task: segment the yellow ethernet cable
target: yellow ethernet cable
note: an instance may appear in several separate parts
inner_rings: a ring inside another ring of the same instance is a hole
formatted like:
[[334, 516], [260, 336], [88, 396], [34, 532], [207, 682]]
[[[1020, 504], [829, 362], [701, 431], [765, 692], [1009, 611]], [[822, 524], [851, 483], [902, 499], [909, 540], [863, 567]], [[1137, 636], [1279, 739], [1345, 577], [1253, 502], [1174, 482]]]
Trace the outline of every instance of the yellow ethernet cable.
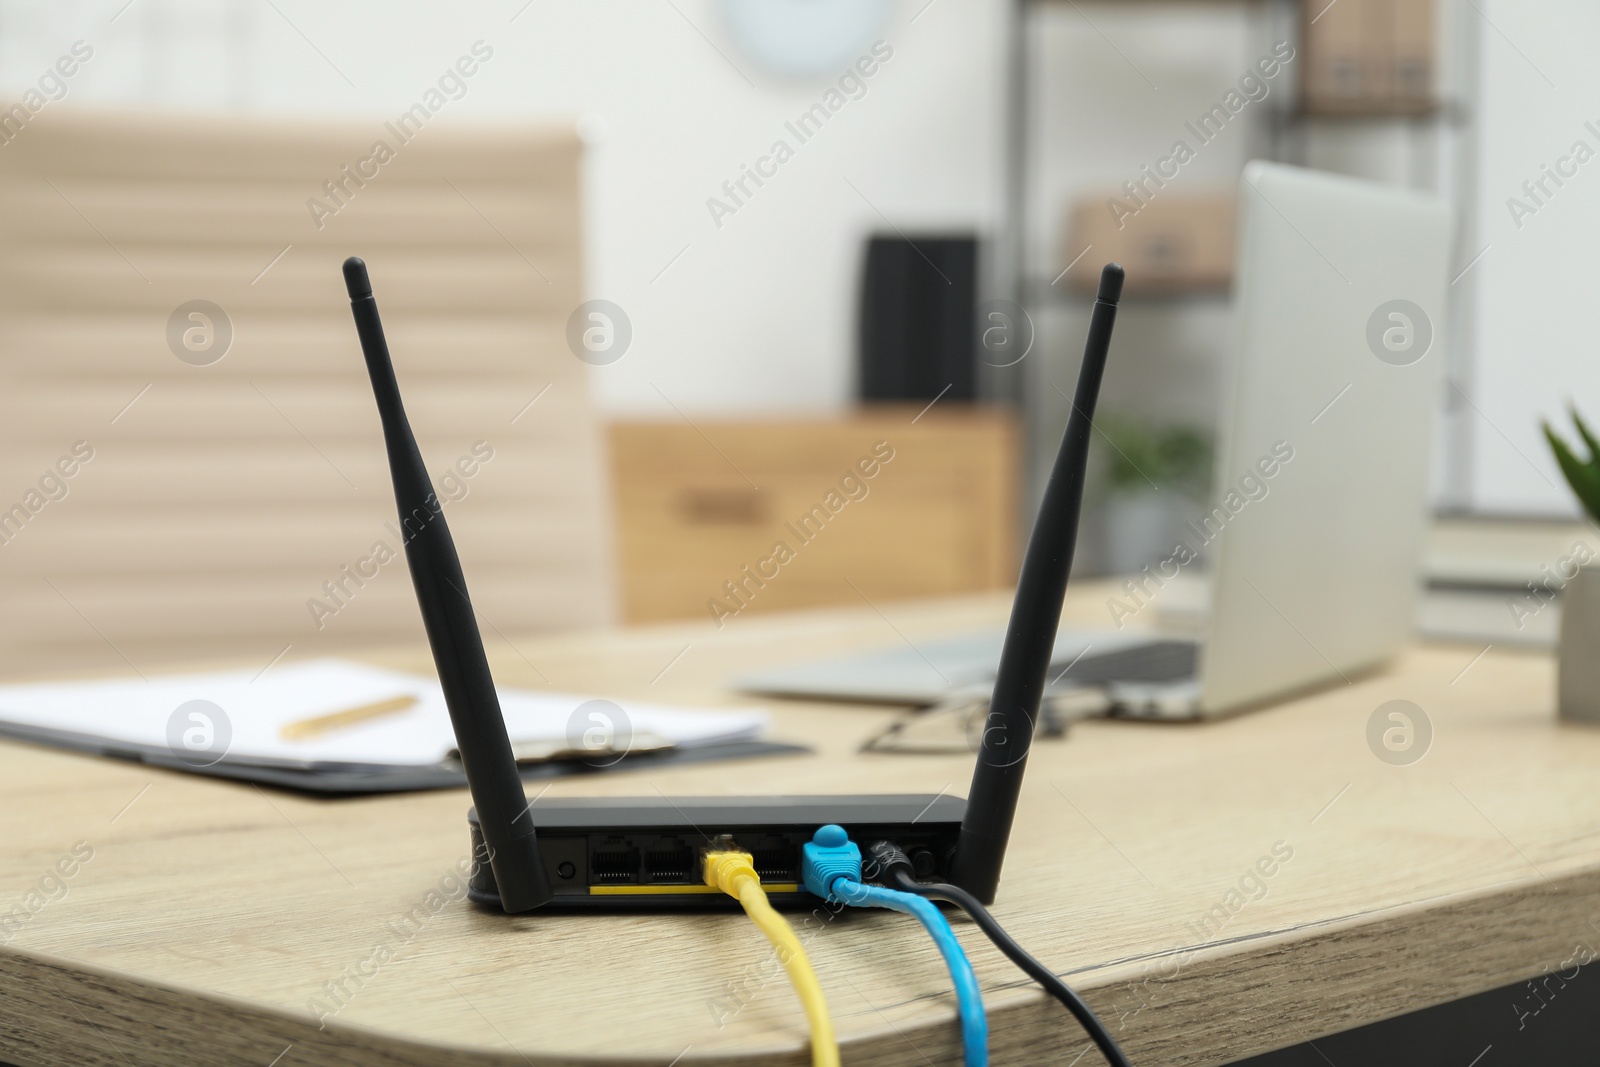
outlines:
[[840, 1061], [837, 1042], [823, 991], [803, 947], [789, 923], [770, 905], [750, 853], [739, 851], [706, 852], [704, 859], [704, 876], [707, 884], [737, 899], [749, 917], [772, 944], [802, 1004], [810, 1024], [813, 1067], [839, 1067]]

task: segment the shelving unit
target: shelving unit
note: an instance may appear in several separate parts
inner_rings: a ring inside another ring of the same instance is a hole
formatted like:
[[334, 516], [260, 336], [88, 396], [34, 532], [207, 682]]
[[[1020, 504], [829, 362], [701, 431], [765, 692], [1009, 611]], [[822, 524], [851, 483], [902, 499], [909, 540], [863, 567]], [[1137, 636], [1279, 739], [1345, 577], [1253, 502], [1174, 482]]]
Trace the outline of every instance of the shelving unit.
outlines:
[[[1065, 349], [1082, 341], [1063, 327], [1054, 347], [1042, 320], [1071, 321], [1092, 302], [1092, 294], [1055, 282], [1061, 264], [1043, 270], [1036, 253], [1039, 169], [1040, 165], [1038, 78], [1050, 59], [1040, 47], [1041, 21], [1056, 11], [1083, 18], [1131, 67], [1134, 63], [1096, 24], [1107, 13], [1139, 9], [1153, 19], [1165, 13], [1213, 10], [1221, 17], [1241, 18], [1261, 27], [1263, 38], [1293, 40], [1304, 64], [1300, 0], [1214, 0], [1208, 3], [1152, 2], [1080, 3], [1074, 0], [1013, 0], [1009, 15], [1002, 218], [999, 239], [985, 277], [990, 293], [1016, 303], [1035, 321], [1036, 357], [1008, 368], [980, 367], [979, 389], [986, 398], [1016, 406], [1022, 415], [1029, 469], [1028, 484], [1037, 487], [1054, 453], [1061, 403], [1038, 368], [1040, 362], [1066, 369], [1077, 355]], [[1337, 169], [1320, 157], [1335, 155], [1344, 131], [1359, 135], [1370, 129], [1375, 139], [1401, 158], [1403, 174], [1384, 175], [1414, 186], [1438, 188], [1445, 166], [1435, 136], [1465, 120], [1459, 105], [1434, 103], [1401, 111], [1308, 112], [1299, 106], [1301, 67], [1287, 73], [1292, 81], [1273, 91], [1258, 107], [1249, 127], [1261, 138], [1260, 149], [1249, 154], [1294, 164]], [[1169, 337], [1178, 320], [1200, 318], [1214, 335], [1227, 310], [1228, 286], [1140, 293], [1130, 286], [1118, 330], [1123, 336]], [[1319, 143], [1334, 143], [1336, 150], [1318, 152]], [[1405, 142], [1396, 154], [1396, 129]], [[1112, 102], [1086, 101], [1090, 106], [1111, 106]]]

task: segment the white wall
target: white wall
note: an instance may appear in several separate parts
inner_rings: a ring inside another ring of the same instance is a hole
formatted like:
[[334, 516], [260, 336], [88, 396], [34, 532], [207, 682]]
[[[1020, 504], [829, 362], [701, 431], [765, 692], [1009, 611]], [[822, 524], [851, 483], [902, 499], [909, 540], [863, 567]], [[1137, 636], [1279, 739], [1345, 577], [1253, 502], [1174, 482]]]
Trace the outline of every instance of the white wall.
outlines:
[[376, 125], [408, 107], [480, 37], [496, 50], [461, 100], [448, 104], [442, 122], [495, 118], [588, 118], [584, 128], [599, 133], [587, 178], [590, 294], [620, 303], [634, 321], [634, 347], [620, 362], [594, 371], [599, 404], [612, 412], [672, 414], [662, 395], [689, 413], [838, 409], [853, 393], [854, 302], [863, 237], [871, 231], [993, 227], [998, 203], [1004, 2], [995, 0], [895, 0], [882, 35], [894, 57], [735, 215], [716, 227], [705, 201], [786, 133], [783, 124], [818, 101], [831, 79], [789, 83], [767, 76], [730, 41], [713, 0], [506, 0], [453, 3], [285, 0], [118, 0], [79, 4], [0, 0], [0, 85], [9, 103], [78, 38], [96, 49], [60, 105], [372, 116]]
[[[1489, 248], [1466, 278], [1474, 338], [1470, 398], [1470, 503], [1476, 510], [1532, 514], [1574, 514], [1577, 509], [1540, 433], [1539, 419], [1548, 418], [1572, 438], [1564, 409], [1574, 401], [1592, 424], [1600, 421], [1600, 264], [1594, 238], [1600, 231], [1600, 134], [1584, 126], [1589, 121], [1600, 131], [1600, 70], [1592, 54], [1600, 33], [1600, 7], [1584, 0], [1545, 0], [1537, 4], [1479, 0], [1487, 24], [1481, 32], [1475, 245], [1464, 259]], [[1520, 188], [1571, 152], [1576, 141], [1583, 141], [1596, 156], [1537, 203]], [[1537, 210], [1515, 221], [1507, 201], [1514, 197]]]

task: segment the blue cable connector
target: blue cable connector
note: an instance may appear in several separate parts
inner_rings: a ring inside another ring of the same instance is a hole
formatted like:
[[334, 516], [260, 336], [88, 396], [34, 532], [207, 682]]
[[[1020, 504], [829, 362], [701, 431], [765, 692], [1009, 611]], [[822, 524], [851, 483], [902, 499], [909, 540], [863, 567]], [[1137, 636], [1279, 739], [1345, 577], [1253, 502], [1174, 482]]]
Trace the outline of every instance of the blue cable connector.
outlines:
[[957, 998], [966, 1067], [988, 1067], [987, 1022], [977, 978], [952, 928], [936, 906], [924, 897], [863, 883], [861, 852], [842, 827], [830, 824], [817, 830], [812, 840], [803, 846], [802, 877], [807, 890], [818, 897], [860, 907], [878, 907], [905, 913], [918, 919], [932, 937], [949, 970]]

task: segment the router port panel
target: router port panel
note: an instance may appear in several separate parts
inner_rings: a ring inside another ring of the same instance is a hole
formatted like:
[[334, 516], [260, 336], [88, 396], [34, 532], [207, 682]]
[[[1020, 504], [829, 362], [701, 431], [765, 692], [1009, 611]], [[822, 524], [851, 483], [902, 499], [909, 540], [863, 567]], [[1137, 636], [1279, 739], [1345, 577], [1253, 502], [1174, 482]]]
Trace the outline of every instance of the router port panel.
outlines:
[[[588, 895], [592, 887], [635, 886], [686, 887], [696, 889], [704, 885], [701, 865], [710, 841], [722, 836], [706, 828], [705, 837], [693, 833], [667, 834], [594, 833], [590, 834], [541, 834], [541, 847], [550, 882], [559, 896]], [[739, 848], [752, 854], [756, 871], [767, 886], [793, 885], [801, 881], [802, 846], [810, 839], [810, 833], [776, 829], [765, 831], [740, 830], [726, 833]], [[931, 879], [948, 875], [948, 855], [954, 842], [952, 834], [865, 828], [851, 836], [863, 845], [882, 838], [892, 839], [914, 858], [921, 878]], [[867, 879], [872, 882], [870, 857], [867, 862]]]
[[[751, 854], [756, 871], [775, 903], [799, 905], [815, 899], [801, 886], [802, 848], [822, 824], [839, 823], [864, 850], [875, 840], [892, 840], [907, 852], [924, 880], [948, 879], [965, 803], [942, 794], [881, 796], [737, 798], [575, 798], [542, 802], [534, 808], [541, 858], [556, 902], [580, 908], [679, 907], [737, 907], [737, 903], [704, 884], [703, 854], [713, 847], [736, 847]], [[468, 894], [479, 903], [493, 907], [499, 899], [475, 812], [469, 814], [476, 862]], [[875, 881], [869, 858], [863, 876]]]

